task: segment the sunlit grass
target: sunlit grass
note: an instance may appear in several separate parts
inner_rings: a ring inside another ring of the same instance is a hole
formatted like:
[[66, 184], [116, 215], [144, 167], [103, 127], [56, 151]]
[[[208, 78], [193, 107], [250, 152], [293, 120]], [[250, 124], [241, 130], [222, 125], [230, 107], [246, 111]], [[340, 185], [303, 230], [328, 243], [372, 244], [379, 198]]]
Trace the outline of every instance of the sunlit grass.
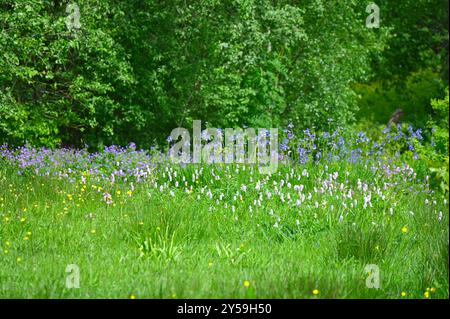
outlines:
[[[425, 192], [422, 185], [406, 181], [396, 187], [383, 189], [387, 177], [369, 172], [364, 165], [336, 163], [330, 166], [281, 167], [274, 176], [259, 175], [252, 167], [234, 166], [202, 166], [194, 181], [190, 178], [197, 167], [160, 169], [152, 179], [131, 186], [130, 182], [99, 182], [88, 178], [71, 182], [66, 179], [39, 177], [29, 174], [20, 177], [10, 165], [2, 164], [0, 174], [0, 296], [10, 298], [14, 297], [65, 298], [75, 297], [120, 298], [268, 298], [448, 298], [448, 204], [441, 195]], [[367, 273], [363, 270], [367, 264], [376, 264], [380, 270], [380, 289], [366, 288]], [[66, 288], [66, 266], [76, 264], [80, 270], [80, 289]], [[370, 203], [364, 200], [370, 192]]]

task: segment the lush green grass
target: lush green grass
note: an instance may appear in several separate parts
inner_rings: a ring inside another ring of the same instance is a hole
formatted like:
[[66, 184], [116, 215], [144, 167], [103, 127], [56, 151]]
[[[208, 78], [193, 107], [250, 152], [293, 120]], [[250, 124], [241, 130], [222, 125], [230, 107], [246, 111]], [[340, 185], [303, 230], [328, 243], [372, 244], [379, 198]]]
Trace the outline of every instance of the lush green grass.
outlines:
[[[101, 183], [88, 177], [85, 185], [79, 179], [72, 183], [64, 179], [17, 175], [15, 170], [2, 163], [0, 167], [0, 297], [77, 298], [215, 298], [401, 298], [401, 293], [406, 292], [405, 298], [424, 298], [428, 289], [428, 298], [448, 298], [448, 206], [443, 197], [427, 193], [422, 184], [404, 180], [400, 175], [388, 177], [372, 171], [362, 164], [336, 163], [329, 165], [280, 167], [276, 175], [269, 177], [243, 167], [204, 166], [192, 182], [195, 167], [177, 168], [177, 175], [170, 180], [165, 169], [155, 170], [155, 176], [141, 183], [134, 183], [134, 192], [129, 182]], [[376, 264], [380, 270], [381, 287], [377, 289], [366, 288], [366, 264]], [[77, 264], [80, 270], [80, 289], [66, 289], [67, 264]], [[364, 198], [370, 191], [372, 207], [363, 208]], [[102, 198], [106, 190], [112, 195], [113, 204], [107, 204]], [[384, 182], [396, 182], [397, 186], [384, 189]], [[295, 202], [304, 193], [305, 198], [298, 208]], [[253, 203], [262, 193], [261, 208]], [[296, 184], [305, 186], [301, 192], [293, 189]], [[358, 189], [358, 179], [369, 186]], [[261, 190], [255, 190], [256, 181], [261, 181]], [[343, 198], [352, 189], [352, 198]], [[322, 191], [324, 179], [330, 181]], [[338, 171], [337, 179], [328, 176]], [[275, 186], [284, 196], [276, 195]], [[301, 175], [304, 168], [310, 176]], [[265, 191], [270, 191], [272, 196], [268, 199]], [[282, 178], [286, 183], [280, 188]]]

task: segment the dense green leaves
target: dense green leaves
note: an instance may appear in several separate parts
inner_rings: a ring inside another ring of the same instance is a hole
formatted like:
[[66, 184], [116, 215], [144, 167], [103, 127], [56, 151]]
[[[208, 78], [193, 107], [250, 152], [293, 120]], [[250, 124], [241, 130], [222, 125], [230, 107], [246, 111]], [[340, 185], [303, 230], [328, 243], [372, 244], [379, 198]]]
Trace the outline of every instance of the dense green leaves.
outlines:
[[[20, 142], [27, 140], [34, 143], [52, 145], [56, 142], [73, 143], [89, 142], [96, 143], [104, 141], [111, 142], [119, 141], [120, 137], [115, 135], [117, 128], [126, 124], [127, 118], [120, 115], [130, 112], [129, 101], [121, 94], [132, 90], [133, 76], [123, 48], [114, 40], [112, 31], [104, 21], [108, 14], [108, 6], [94, 1], [79, 1], [82, 12], [81, 29], [70, 32], [66, 25], [66, 5], [59, 1], [35, 0], [33, 1], [2, 1], [0, 20], [2, 27], [0, 38], [0, 49], [2, 56], [0, 63], [0, 133], [7, 141]], [[135, 118], [127, 120], [129, 125]]]
[[[175, 6], [155, 5], [153, 9], [159, 13], [158, 19], [150, 22], [157, 37], [154, 47], [161, 47], [154, 59], [165, 66], [157, 68], [158, 83], [166, 84], [159, 92], [164, 96], [162, 100], [171, 104], [167, 108], [175, 112], [172, 125], [184, 125], [197, 117], [216, 126], [249, 125], [279, 126], [293, 119], [304, 126], [328, 127], [343, 124], [352, 119], [356, 104], [355, 97], [348, 83], [364, 79], [369, 75], [370, 55], [381, 51], [386, 35], [385, 31], [367, 29], [364, 25], [365, 6], [362, 1], [353, 1], [342, 4], [318, 1], [282, 1], [274, 4], [270, 1], [205, 1], [187, 5], [182, 1], [178, 1]], [[164, 23], [160, 24], [161, 16], [167, 17]]]
[[400, 81], [412, 73], [424, 68], [430, 68], [435, 72], [440, 73], [443, 79], [448, 79], [448, 16], [449, 4], [448, 0], [426, 0], [416, 1], [400, 0], [396, 1], [386, 0], [376, 1], [381, 10], [381, 23], [392, 29], [392, 35], [387, 43], [387, 47], [383, 54], [375, 58], [375, 70], [379, 79], [391, 81]]
[[[192, 119], [199, 119], [207, 125], [220, 127], [243, 126], [278, 127], [294, 120], [298, 128], [310, 127], [330, 129], [351, 122], [357, 110], [357, 98], [353, 84], [370, 80], [373, 75], [381, 76], [387, 70], [394, 70], [398, 59], [408, 64], [405, 68], [410, 72], [414, 63], [424, 61], [431, 51], [424, 36], [413, 38], [407, 34], [416, 32], [414, 23], [409, 31], [393, 15], [394, 1], [380, 3], [382, 15], [381, 29], [370, 29], [365, 26], [367, 1], [357, 0], [332, 2], [319, 0], [291, 1], [248, 0], [158, 1], [79, 0], [74, 1], [40, 0], [0, 0], [0, 142], [20, 144], [26, 141], [52, 146], [56, 143], [97, 146], [114, 143], [125, 144], [131, 141], [147, 147], [163, 139], [177, 126], [190, 127]], [[73, 17], [73, 3], [79, 6], [81, 28], [67, 28], [67, 17]], [[433, 22], [428, 11], [436, 9], [437, 0], [421, 4], [420, 8], [427, 8], [427, 19], [421, 30]], [[400, 1], [403, 15], [417, 9], [413, 1]], [[417, 54], [394, 50], [395, 45], [410, 44]], [[416, 21], [422, 15], [413, 15], [408, 21]], [[399, 31], [405, 38], [399, 42]], [[440, 63], [438, 57], [429, 63]]]

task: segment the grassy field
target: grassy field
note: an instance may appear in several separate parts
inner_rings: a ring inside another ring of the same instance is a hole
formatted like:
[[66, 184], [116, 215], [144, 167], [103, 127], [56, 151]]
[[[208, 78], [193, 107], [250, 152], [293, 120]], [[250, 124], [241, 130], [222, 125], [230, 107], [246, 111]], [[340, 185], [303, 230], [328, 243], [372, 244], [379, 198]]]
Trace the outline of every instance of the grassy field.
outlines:
[[[87, 171], [73, 175], [41, 176], [30, 170], [21, 170], [3, 160], [0, 165], [0, 297], [9, 298], [448, 298], [448, 201], [442, 196], [428, 190], [426, 183], [419, 182], [408, 165], [389, 168], [370, 161], [355, 163], [344, 161], [298, 165], [280, 165], [275, 175], [260, 175], [256, 168], [246, 165], [189, 165], [185, 167], [163, 164], [147, 170], [144, 180], [102, 179]], [[76, 265], [79, 270], [79, 288], [66, 288], [66, 280], [72, 273], [68, 265]], [[380, 285], [378, 289], [367, 287], [366, 283], [375, 273], [366, 271], [369, 264], [378, 266]]]

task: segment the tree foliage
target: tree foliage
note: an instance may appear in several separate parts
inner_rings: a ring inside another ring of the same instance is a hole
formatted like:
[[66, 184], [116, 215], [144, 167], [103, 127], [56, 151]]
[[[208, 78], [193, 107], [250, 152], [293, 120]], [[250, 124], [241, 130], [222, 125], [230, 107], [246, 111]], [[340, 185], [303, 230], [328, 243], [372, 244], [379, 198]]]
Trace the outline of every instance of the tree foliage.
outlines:
[[443, 79], [448, 82], [448, 45], [449, 41], [448, 28], [449, 0], [428, 0], [418, 1], [400, 0], [396, 1], [388, 0], [376, 1], [381, 10], [381, 23], [392, 30], [391, 36], [388, 40], [386, 49], [382, 55], [374, 57], [374, 70], [379, 80], [401, 82], [409, 75], [422, 69], [429, 69], [440, 74]]
[[399, 23], [371, 29], [365, 27], [367, 1], [358, 0], [341, 1], [307, 0], [300, 1], [238, 0], [159, 1], [151, 0], [76, 0], [80, 13], [81, 29], [69, 30], [67, 26], [67, 5], [75, 2], [52, 0], [0, 0], [0, 142], [20, 144], [26, 141], [36, 144], [52, 146], [56, 144], [99, 146], [112, 143], [123, 144], [134, 141], [145, 147], [166, 137], [175, 126], [190, 127], [192, 119], [199, 119], [208, 125], [220, 127], [244, 126], [277, 127], [294, 120], [299, 127], [332, 128], [351, 122], [357, 109], [357, 98], [352, 84], [369, 80], [375, 72], [371, 67], [392, 61], [395, 56], [380, 58], [393, 31]]

